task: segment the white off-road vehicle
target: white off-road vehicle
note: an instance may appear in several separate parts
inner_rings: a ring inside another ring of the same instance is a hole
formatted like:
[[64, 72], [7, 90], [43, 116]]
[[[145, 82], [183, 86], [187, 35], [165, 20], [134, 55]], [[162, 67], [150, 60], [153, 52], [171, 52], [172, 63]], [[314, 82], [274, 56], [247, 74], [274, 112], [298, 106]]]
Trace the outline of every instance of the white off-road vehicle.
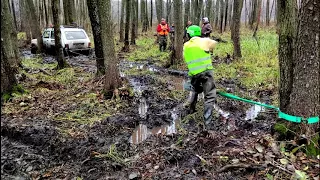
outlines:
[[[62, 25], [60, 26], [61, 36], [61, 44], [63, 48], [65, 54], [72, 53], [81, 53], [87, 55], [89, 55], [91, 51], [91, 43], [89, 38], [87, 34], [84, 29], [72, 26], [66, 26]], [[55, 28], [45, 28], [43, 32], [42, 37], [43, 43], [43, 47], [47, 53], [54, 53], [55, 51], [54, 46], [55, 48], [54, 29]], [[34, 54], [37, 48], [37, 39], [33, 39], [31, 42], [31, 50]]]

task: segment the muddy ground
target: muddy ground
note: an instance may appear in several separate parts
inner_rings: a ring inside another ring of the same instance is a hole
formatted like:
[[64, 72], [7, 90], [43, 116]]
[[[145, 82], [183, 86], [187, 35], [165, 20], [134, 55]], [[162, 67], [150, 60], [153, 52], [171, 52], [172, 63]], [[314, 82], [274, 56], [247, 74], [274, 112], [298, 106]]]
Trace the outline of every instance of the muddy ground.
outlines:
[[[123, 94], [121, 101], [104, 100], [100, 95], [96, 97], [102, 104], [108, 101], [106, 106], [91, 108], [87, 113], [112, 109], [112, 114], [106, 118], [102, 118], [92, 123], [81, 123], [71, 120], [57, 120], [57, 112], [80, 108], [81, 102], [77, 103], [76, 99], [69, 98], [81, 94], [95, 93], [101, 91], [103, 80], [95, 78], [81, 84], [74, 90], [60, 96], [53, 95], [49, 99], [50, 93], [24, 101], [35, 108], [1, 114], [1, 178], [6, 179], [265, 179], [268, 175], [279, 178], [288, 179], [295, 175], [295, 170], [301, 170], [308, 166], [307, 172], [313, 177], [317, 176], [316, 172], [319, 167], [316, 161], [305, 157], [303, 153], [296, 154], [298, 162], [283, 163], [279, 160], [287, 157], [280, 150], [280, 142], [276, 141], [271, 134], [271, 128], [276, 120], [275, 112], [228, 99], [218, 96], [215, 119], [208, 131], [201, 131], [202, 102], [200, 101], [195, 114], [187, 116], [182, 105], [188, 98], [188, 92], [183, 91], [182, 83], [185, 79], [185, 72], [170, 70], [155, 66], [152, 61], [144, 61], [132, 63], [121, 59], [119, 66], [122, 77], [132, 89], [133, 95]], [[95, 73], [94, 57], [76, 56], [67, 60], [75, 68], [80, 68], [77, 72]], [[217, 86], [230, 92], [236, 92], [241, 95], [248, 92], [237, 80], [223, 79], [217, 81]], [[28, 78], [21, 83], [37, 85], [28, 87], [35, 88], [57, 89], [62, 91], [67, 88], [58, 83], [55, 84]], [[257, 100], [268, 103], [273, 102], [270, 98], [274, 92], [266, 91], [250, 92]], [[19, 100], [4, 104], [2, 108], [13, 106], [23, 106]], [[54, 59], [50, 56], [44, 56], [42, 64], [54, 63]], [[22, 55], [27, 58], [31, 57], [28, 51], [23, 51]], [[27, 74], [36, 71], [28, 69]], [[65, 98], [69, 100], [60, 101]]]

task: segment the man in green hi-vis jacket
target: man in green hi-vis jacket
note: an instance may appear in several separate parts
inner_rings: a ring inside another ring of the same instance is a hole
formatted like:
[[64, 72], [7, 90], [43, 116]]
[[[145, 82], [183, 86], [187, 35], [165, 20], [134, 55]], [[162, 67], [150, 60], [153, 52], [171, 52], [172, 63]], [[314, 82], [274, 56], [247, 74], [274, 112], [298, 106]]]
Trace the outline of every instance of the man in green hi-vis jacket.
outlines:
[[208, 38], [201, 38], [201, 27], [195, 25], [191, 25], [187, 30], [187, 34], [189, 37], [189, 41], [185, 43], [183, 49], [184, 61], [186, 62], [188, 69], [188, 75], [191, 80], [191, 84], [193, 88], [193, 92], [189, 100], [189, 113], [194, 113], [195, 111], [198, 95], [203, 92], [204, 94], [204, 117], [205, 125], [209, 125], [212, 120], [212, 115], [214, 107], [214, 103], [216, 102], [216, 90], [213, 77], [213, 69], [211, 57], [210, 51], [211, 53], [215, 47], [217, 42]]

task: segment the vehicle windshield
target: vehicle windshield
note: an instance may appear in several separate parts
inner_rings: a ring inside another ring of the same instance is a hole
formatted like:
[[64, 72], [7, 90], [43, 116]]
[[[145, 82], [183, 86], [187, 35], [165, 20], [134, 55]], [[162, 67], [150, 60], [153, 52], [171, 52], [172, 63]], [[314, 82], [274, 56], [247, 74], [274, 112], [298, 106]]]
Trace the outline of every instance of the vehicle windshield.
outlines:
[[87, 39], [87, 38], [84, 32], [80, 31], [66, 31], [65, 34], [67, 40], [83, 39]]

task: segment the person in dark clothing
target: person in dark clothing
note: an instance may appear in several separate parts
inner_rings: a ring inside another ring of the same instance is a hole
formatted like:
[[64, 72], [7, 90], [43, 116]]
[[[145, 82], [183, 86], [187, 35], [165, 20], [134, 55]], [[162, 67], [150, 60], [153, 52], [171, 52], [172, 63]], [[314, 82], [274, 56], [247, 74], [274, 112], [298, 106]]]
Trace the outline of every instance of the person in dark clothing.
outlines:
[[175, 26], [173, 23], [170, 27], [170, 32], [169, 30], [170, 37], [171, 46], [170, 44], [170, 50], [173, 50], [174, 46], [174, 40]]
[[202, 20], [201, 36], [202, 37], [210, 37], [210, 35], [212, 32], [212, 26], [211, 26], [207, 17], [204, 17]]
[[185, 29], [183, 39], [184, 39], [184, 43], [188, 41], [189, 39], [187, 35], [187, 30], [192, 24], [192, 22], [190, 21], [188, 21]]

